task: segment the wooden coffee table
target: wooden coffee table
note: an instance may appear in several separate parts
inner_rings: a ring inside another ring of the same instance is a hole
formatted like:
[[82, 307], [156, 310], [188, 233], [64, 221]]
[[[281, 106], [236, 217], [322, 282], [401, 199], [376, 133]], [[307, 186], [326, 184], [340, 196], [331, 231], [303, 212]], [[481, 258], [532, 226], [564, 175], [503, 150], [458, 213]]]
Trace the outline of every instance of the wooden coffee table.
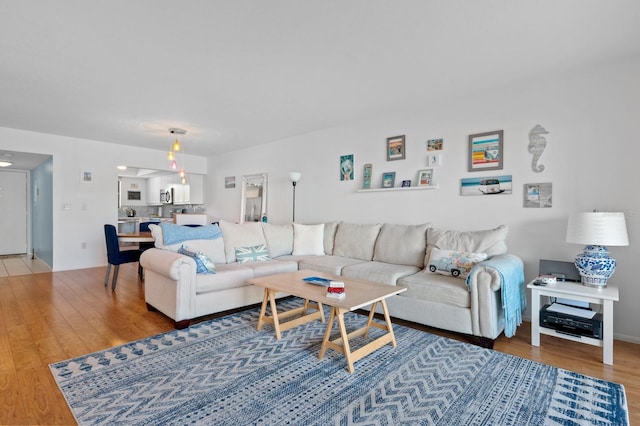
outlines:
[[[405, 287], [388, 286], [362, 280], [357, 280], [309, 270], [298, 271], [250, 279], [247, 282], [264, 288], [265, 290], [257, 327], [259, 331], [266, 322], [274, 324], [276, 338], [280, 340], [282, 332], [302, 324], [319, 319], [324, 322], [323, 304], [331, 307], [329, 319], [318, 358], [322, 359], [328, 348], [344, 353], [347, 363], [349, 373], [354, 372], [354, 363], [360, 359], [389, 343], [394, 347], [397, 346], [385, 298], [407, 291]], [[326, 297], [326, 286], [306, 283], [303, 278], [314, 276], [345, 282], [346, 297], [339, 299]], [[367, 324], [363, 327], [348, 333], [344, 321], [344, 314], [371, 305]], [[275, 296], [279, 291], [305, 299], [303, 307], [278, 313]], [[349, 340], [355, 337], [362, 336], [366, 337], [371, 327], [381, 328], [386, 333], [354, 351], [350, 347]], [[385, 321], [384, 325], [373, 321], [376, 307], [379, 302], [381, 305]], [[336, 318], [340, 332], [340, 337], [330, 340], [333, 323]], [[279, 321], [297, 315], [295, 319], [283, 323]], [[266, 315], [267, 303], [271, 308], [271, 316]], [[309, 313], [310, 308], [315, 311]]]

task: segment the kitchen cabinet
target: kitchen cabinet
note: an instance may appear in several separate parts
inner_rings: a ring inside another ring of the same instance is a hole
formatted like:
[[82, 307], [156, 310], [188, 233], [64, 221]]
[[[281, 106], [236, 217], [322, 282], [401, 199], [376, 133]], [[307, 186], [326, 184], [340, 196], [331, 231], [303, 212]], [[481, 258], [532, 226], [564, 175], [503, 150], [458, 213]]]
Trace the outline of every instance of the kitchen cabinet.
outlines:
[[178, 184], [172, 185], [173, 193], [173, 204], [178, 205], [191, 204], [190, 199], [190, 185], [184, 184]]
[[190, 204], [197, 205], [204, 205], [204, 176], [197, 174], [189, 174], [188, 177], [188, 181], [190, 185]]
[[161, 184], [161, 177], [155, 177], [147, 179], [147, 205], [161, 205], [160, 196], [160, 190], [162, 189]]

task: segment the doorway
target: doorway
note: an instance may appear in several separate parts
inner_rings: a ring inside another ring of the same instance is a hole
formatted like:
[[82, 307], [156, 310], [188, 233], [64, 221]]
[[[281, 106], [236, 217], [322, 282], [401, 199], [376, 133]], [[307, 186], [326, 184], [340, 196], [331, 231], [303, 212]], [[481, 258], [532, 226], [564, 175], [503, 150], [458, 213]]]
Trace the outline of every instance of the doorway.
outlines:
[[0, 240], [0, 255], [23, 254], [27, 254], [27, 222], [28, 218], [27, 211], [27, 172], [23, 171], [0, 171], [0, 233], [3, 237]]

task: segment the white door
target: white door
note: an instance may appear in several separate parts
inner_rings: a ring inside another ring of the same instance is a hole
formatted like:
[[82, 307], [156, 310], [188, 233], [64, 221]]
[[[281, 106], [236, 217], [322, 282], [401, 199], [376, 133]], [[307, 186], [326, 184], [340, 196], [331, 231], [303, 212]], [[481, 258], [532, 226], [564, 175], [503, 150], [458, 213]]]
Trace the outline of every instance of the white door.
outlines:
[[22, 254], [27, 253], [27, 172], [0, 171], [0, 255], [13, 254]]

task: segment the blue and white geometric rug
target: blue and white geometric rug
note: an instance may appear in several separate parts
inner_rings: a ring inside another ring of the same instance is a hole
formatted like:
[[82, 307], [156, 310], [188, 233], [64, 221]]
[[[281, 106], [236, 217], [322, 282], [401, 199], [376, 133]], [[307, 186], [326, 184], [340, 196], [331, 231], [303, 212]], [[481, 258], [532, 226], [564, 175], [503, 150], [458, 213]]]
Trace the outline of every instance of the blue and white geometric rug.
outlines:
[[[355, 363], [355, 373], [349, 374], [342, 354], [330, 349], [322, 360], [317, 359], [325, 325], [317, 321], [283, 332], [282, 340], [277, 341], [270, 325], [256, 332], [258, 310], [254, 309], [51, 365], [51, 370], [79, 424], [118, 424], [313, 425], [394, 425], [398, 424], [453, 425], [629, 425], [627, 403], [623, 386], [394, 324], [398, 347], [388, 345]], [[349, 330], [362, 326], [367, 317], [348, 313], [345, 318]], [[278, 303], [287, 307], [300, 304], [298, 298]], [[372, 339], [379, 329], [371, 330]]]

